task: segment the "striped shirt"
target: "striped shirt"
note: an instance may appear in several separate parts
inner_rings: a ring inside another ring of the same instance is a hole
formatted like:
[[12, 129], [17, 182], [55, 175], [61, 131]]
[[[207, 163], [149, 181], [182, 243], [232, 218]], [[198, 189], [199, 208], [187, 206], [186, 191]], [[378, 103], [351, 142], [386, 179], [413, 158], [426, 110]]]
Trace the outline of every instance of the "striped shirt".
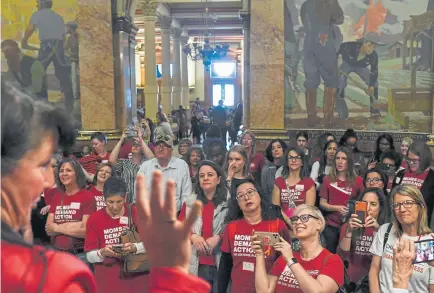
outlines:
[[152, 174], [154, 170], [160, 170], [163, 174], [163, 194], [165, 194], [166, 181], [170, 179], [176, 181], [176, 206], [178, 213], [181, 209], [181, 206], [185, 201], [192, 193], [192, 185], [188, 167], [187, 163], [183, 160], [172, 156], [167, 166], [163, 168], [159, 164], [156, 158], [151, 159], [143, 163], [140, 167], [139, 172], [145, 175], [146, 184], [149, 194], [151, 186]]
[[123, 179], [127, 186], [127, 188], [128, 196], [127, 194], [128, 202], [132, 202], [134, 197], [135, 191], [135, 183], [136, 177], [141, 165], [145, 160], [143, 160], [138, 164], [133, 163], [131, 159], [118, 159], [117, 161], [117, 165], [115, 169], [116, 173]]

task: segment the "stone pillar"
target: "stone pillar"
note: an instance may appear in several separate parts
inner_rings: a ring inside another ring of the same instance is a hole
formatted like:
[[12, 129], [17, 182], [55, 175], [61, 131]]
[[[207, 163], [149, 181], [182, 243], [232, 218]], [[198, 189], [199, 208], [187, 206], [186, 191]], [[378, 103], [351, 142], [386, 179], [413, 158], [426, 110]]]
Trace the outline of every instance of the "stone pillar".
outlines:
[[182, 31], [180, 28], [172, 28], [173, 48], [173, 52], [174, 56], [173, 61], [173, 69], [172, 67], [173, 75], [173, 108], [178, 110], [179, 105], [182, 105], [181, 94], [181, 71], [180, 73], [181, 66], [180, 61], [181, 55], [180, 57], [181, 52], [180, 47], [180, 39]]
[[161, 102], [163, 109], [164, 113], [170, 113], [172, 109], [172, 80], [170, 74], [170, 66], [171, 62], [170, 53], [170, 38], [172, 18], [170, 17], [160, 17], [159, 22], [161, 30], [162, 46], [162, 75], [161, 98]]
[[243, 6], [243, 10], [240, 11], [240, 17], [243, 23], [243, 57], [242, 82], [243, 92], [242, 96], [243, 108], [243, 124], [244, 128], [249, 129], [250, 127], [250, 73], [250, 14], [249, 5], [247, 5], [248, 1], [244, 1]]
[[[181, 50], [181, 85], [182, 89], [181, 90], [182, 104], [184, 108], [185, 109], [189, 108], [189, 92], [188, 71], [188, 59], [187, 55], [183, 52]], [[187, 36], [181, 36], [181, 46], [183, 47], [188, 43], [189, 37]]]
[[145, 98], [145, 114], [147, 118], [154, 120], [156, 116], [158, 109], [158, 93], [156, 73], [156, 58], [155, 47], [156, 49], [155, 35], [156, 9], [158, 5], [158, 2], [152, 1], [146, 1], [141, 3], [141, 7], [143, 11], [144, 15], [144, 24], [145, 46], [145, 82], [146, 82], [144, 90]]

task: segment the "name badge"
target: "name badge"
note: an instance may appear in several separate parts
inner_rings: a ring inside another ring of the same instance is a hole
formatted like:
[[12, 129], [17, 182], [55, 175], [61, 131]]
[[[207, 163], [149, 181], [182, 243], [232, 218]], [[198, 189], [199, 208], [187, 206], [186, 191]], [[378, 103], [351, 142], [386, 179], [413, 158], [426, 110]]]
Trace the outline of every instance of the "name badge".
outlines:
[[128, 225], [128, 217], [122, 216], [120, 219], [120, 224], [123, 224]]
[[245, 271], [249, 271], [254, 272], [254, 264], [249, 262], [243, 262], [243, 270]]
[[80, 203], [78, 202], [71, 202], [70, 207], [72, 209], [80, 209]]
[[304, 189], [304, 185], [297, 184], [295, 187], [295, 190], [299, 191], [303, 191]]
[[102, 160], [102, 163], [108, 163], [108, 160]]

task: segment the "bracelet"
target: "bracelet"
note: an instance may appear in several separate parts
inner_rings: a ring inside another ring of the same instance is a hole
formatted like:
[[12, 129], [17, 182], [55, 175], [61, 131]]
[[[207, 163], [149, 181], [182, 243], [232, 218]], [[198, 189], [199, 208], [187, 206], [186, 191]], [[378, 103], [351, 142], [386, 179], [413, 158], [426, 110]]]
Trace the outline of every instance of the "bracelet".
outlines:
[[101, 258], [106, 258], [102, 255], [101, 250], [103, 249], [99, 249], [97, 252], [97, 255]]
[[345, 233], [344, 237], [350, 239], [352, 238], [352, 234], [349, 238], [346, 234], [347, 233]]

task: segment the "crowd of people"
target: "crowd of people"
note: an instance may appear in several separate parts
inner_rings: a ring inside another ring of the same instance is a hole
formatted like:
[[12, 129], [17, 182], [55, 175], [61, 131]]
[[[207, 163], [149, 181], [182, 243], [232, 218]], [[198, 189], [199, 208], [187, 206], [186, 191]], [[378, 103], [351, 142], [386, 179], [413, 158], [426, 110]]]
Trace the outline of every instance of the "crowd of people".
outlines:
[[227, 150], [221, 125], [211, 125], [205, 136], [195, 137], [195, 145], [189, 136], [179, 140], [177, 149], [167, 117], [159, 111], [156, 126], [151, 119], [142, 118], [139, 125], [125, 130], [116, 146], [109, 153], [105, 133], [95, 133], [91, 139], [91, 147], [85, 147], [80, 155], [66, 152], [74, 143], [74, 130], [65, 112], [43, 102], [37, 102], [8, 85], [2, 84], [2, 292], [211, 292], [215, 293], [294, 292], [431, 292], [434, 288], [431, 262], [413, 262], [416, 258], [415, 242], [432, 239], [434, 188], [431, 151], [426, 143], [405, 138], [398, 152], [390, 134], [381, 134], [377, 139], [375, 153], [365, 156], [357, 147], [357, 133], [349, 128], [340, 139], [326, 132], [312, 143], [307, 133], [302, 131], [292, 138], [294, 145], [279, 139], [271, 140], [263, 155], [256, 147], [256, 138], [253, 132], [244, 129], [236, 144]]

